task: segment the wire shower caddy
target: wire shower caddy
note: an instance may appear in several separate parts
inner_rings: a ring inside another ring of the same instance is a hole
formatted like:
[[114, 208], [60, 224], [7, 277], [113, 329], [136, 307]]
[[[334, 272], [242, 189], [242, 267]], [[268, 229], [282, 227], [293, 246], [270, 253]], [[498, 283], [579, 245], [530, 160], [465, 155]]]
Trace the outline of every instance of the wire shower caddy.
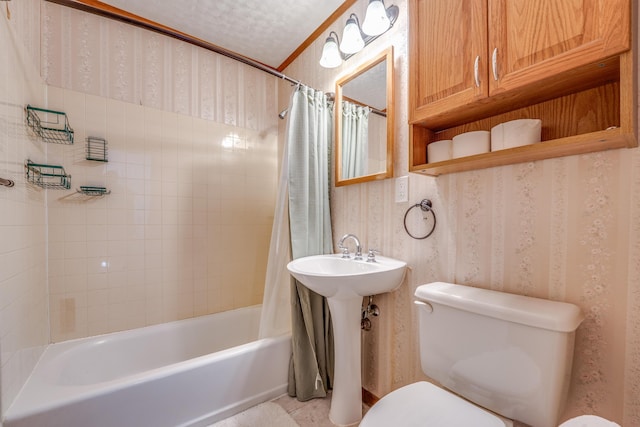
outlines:
[[53, 110], [39, 108], [28, 105], [26, 107], [26, 120], [27, 124], [35, 134], [41, 137], [44, 142], [62, 144], [73, 144], [74, 140], [74, 131], [70, 126], [66, 113]]

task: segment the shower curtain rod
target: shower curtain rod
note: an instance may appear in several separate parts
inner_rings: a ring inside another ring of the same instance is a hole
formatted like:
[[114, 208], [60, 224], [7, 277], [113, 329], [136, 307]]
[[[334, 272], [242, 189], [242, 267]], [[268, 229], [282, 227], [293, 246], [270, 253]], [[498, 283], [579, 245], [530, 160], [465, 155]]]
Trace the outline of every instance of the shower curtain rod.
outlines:
[[160, 24], [109, 5], [97, 0], [46, 0], [46, 1], [111, 19], [126, 23], [171, 37], [195, 45], [258, 69], [296, 85], [303, 84], [299, 81], [291, 78], [271, 67], [216, 45], [181, 32]]
[[[277, 116], [281, 119], [285, 119], [286, 116], [289, 110], [289, 107], [285, 107]], [[335, 93], [333, 92], [326, 92], [325, 96], [326, 94], [327, 101], [335, 101]], [[383, 115], [386, 117], [386, 114]]]
[[364, 107], [368, 107], [372, 113], [385, 117], [387, 117], [387, 115], [386, 110], [380, 110], [376, 108], [353, 99], [345, 96], [343, 96], [342, 100], [348, 101], [354, 104]]

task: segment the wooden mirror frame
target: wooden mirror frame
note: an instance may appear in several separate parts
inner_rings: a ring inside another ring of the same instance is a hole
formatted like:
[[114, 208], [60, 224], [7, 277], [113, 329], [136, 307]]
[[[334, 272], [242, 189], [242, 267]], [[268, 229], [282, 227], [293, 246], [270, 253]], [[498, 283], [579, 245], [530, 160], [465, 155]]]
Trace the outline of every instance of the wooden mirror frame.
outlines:
[[[374, 58], [361, 65], [353, 72], [337, 80], [335, 94], [335, 144], [334, 148], [335, 158], [335, 187], [384, 179], [393, 177], [394, 128], [395, 127], [394, 112], [394, 67], [393, 46], [390, 46]], [[384, 61], [386, 62], [386, 167], [383, 171], [372, 174], [346, 179], [342, 178], [342, 120], [342, 87], [347, 83]]]

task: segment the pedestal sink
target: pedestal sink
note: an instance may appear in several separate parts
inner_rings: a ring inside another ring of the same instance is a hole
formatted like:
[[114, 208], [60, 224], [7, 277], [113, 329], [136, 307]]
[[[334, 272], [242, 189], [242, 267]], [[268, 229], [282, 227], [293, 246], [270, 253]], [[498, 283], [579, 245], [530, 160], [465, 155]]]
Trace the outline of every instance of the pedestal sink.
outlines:
[[345, 258], [337, 254], [304, 257], [291, 261], [287, 266], [290, 273], [299, 281], [310, 289], [328, 298], [329, 308], [332, 316], [335, 350], [335, 371], [331, 407], [329, 416], [333, 423], [342, 426], [350, 425], [358, 422], [362, 419], [361, 376], [361, 346], [360, 329], [362, 297], [392, 291], [401, 285], [406, 269], [406, 263], [398, 260], [381, 256], [376, 257], [376, 262], [370, 262]]

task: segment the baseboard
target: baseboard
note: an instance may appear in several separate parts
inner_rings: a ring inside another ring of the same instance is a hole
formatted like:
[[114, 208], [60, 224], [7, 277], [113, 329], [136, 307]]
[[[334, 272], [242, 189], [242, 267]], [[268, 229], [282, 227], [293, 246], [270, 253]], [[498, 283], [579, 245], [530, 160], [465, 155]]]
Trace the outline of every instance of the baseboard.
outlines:
[[364, 388], [362, 388], [362, 402], [370, 407], [372, 406], [380, 400], [380, 398]]

